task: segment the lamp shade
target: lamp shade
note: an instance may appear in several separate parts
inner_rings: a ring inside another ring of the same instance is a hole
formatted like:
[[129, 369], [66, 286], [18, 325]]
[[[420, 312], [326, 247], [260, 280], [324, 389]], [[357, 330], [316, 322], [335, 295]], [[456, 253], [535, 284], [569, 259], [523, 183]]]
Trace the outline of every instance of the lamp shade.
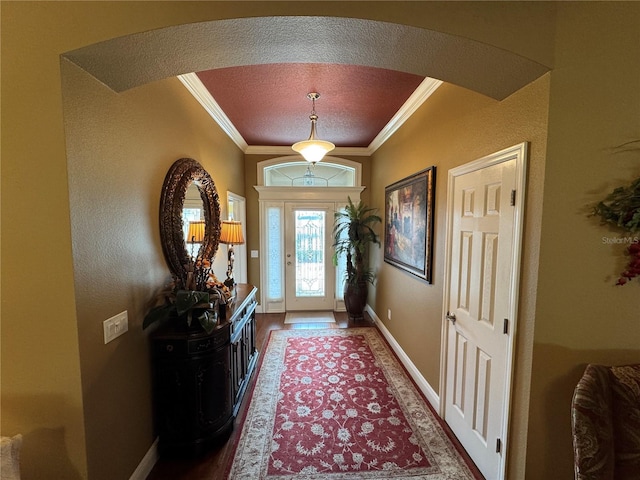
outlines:
[[237, 221], [221, 221], [221, 232], [219, 242], [226, 244], [237, 245], [244, 244], [245, 242], [243, 235], [241, 222]]
[[205, 221], [190, 221], [187, 236], [186, 243], [190, 244], [197, 243], [203, 243], [205, 235]]

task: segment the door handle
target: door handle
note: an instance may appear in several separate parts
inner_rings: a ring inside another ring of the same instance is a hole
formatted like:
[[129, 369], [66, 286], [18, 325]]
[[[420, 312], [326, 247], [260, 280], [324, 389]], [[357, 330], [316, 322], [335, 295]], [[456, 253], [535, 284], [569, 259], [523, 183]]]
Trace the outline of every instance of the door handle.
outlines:
[[446, 315], [446, 319], [450, 321], [454, 324], [455, 324], [457, 319], [455, 314], [453, 314], [449, 312], [447, 312]]

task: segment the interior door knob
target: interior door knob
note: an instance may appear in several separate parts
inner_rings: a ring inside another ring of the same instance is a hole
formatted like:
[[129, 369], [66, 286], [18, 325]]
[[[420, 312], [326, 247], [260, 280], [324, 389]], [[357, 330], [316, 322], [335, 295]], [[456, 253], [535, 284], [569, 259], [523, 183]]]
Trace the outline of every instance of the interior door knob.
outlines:
[[455, 324], [456, 320], [457, 320], [456, 315], [449, 312], [447, 312], [446, 315], [446, 319], [450, 321], [454, 324]]

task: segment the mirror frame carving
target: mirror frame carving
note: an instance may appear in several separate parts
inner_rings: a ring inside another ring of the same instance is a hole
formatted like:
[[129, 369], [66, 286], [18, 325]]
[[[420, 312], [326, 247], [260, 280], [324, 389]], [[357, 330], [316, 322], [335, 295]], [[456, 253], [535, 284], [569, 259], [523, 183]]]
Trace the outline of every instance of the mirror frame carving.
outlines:
[[195, 160], [191, 158], [181, 158], [174, 162], [166, 175], [161, 192], [159, 220], [160, 218], [160, 235], [164, 256], [172, 275], [184, 280], [187, 274], [190, 258], [184, 238], [182, 212], [188, 186], [195, 182], [198, 188], [203, 204], [205, 227], [205, 236], [198, 252], [198, 257], [212, 260], [218, 249], [220, 234], [220, 205], [219, 196], [214, 181], [206, 170]]

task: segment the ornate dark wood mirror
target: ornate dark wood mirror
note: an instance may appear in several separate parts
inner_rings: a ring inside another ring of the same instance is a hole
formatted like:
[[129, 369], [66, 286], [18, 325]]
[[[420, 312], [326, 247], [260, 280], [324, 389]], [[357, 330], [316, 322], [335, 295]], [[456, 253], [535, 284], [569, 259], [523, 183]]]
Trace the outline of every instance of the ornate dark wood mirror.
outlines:
[[204, 237], [197, 253], [193, 252], [195, 256], [212, 260], [218, 248], [220, 233], [220, 206], [218, 193], [213, 180], [208, 173], [196, 160], [189, 158], [181, 158], [172, 165], [165, 178], [162, 190], [160, 204], [160, 234], [163, 251], [167, 264], [172, 274], [180, 278], [185, 278], [192, 252], [187, 250], [183, 212], [187, 190], [195, 184], [200, 194], [205, 224]]

